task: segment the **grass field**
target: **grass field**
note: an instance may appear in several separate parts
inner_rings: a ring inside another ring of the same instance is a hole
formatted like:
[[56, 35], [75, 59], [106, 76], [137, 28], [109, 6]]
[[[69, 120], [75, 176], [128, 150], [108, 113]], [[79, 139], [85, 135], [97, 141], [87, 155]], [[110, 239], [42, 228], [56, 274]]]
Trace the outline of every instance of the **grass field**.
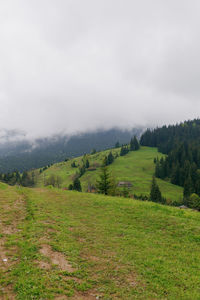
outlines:
[[[149, 195], [152, 176], [154, 174], [155, 166], [153, 162], [153, 158], [164, 156], [158, 152], [156, 148], [142, 147], [139, 151], [130, 152], [125, 156], [121, 157], [119, 156], [109, 167], [110, 171], [116, 179], [116, 182], [123, 181], [130, 181], [134, 185], [130, 189], [130, 193], [138, 195], [142, 194], [145, 195]], [[43, 187], [44, 177], [48, 178], [52, 174], [58, 175], [63, 179], [62, 187], [68, 187], [72, 181], [73, 175], [77, 172], [78, 168], [72, 168], [71, 164], [73, 160], [69, 160], [71, 161], [59, 163], [54, 165], [49, 168], [39, 176], [38, 182], [38, 186]], [[160, 180], [158, 179], [157, 181], [163, 195], [164, 196], [171, 201], [181, 201], [183, 193], [183, 189], [166, 181]], [[100, 168], [95, 171], [87, 171], [81, 178], [81, 182], [83, 191], [87, 191], [88, 183], [95, 185], [97, 179], [98, 179]], [[101, 165], [103, 159], [110, 151], [104, 151], [93, 155], [88, 155], [90, 165], [97, 164]], [[77, 164], [81, 164], [82, 157], [74, 159]], [[112, 149], [113, 154], [119, 153], [120, 149]]]
[[149, 202], [145, 202], [129, 199], [103, 196], [94, 194], [73, 192], [47, 188], [45, 189], [40, 188], [34, 189], [10, 187], [0, 183], [0, 251], [1, 255], [0, 268], [0, 299], [99, 299], [200, 299], [200, 222], [199, 213], [191, 210], [182, 210]]

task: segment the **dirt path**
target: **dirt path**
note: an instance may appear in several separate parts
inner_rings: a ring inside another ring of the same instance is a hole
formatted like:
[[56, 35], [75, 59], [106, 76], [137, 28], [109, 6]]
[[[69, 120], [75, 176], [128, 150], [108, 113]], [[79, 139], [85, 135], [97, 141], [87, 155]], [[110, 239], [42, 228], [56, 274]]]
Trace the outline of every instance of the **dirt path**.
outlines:
[[[12, 268], [17, 262], [14, 258], [17, 250], [16, 247], [9, 247], [5, 244], [8, 242], [11, 235], [16, 233], [19, 231], [18, 226], [20, 222], [24, 219], [25, 213], [25, 208], [23, 196], [18, 193], [16, 189], [8, 187], [6, 189], [0, 190], [0, 274], [2, 278], [7, 275]], [[3, 286], [0, 285], [0, 299], [12, 299], [16, 299], [13, 291], [13, 287], [5, 281], [5, 285]]]

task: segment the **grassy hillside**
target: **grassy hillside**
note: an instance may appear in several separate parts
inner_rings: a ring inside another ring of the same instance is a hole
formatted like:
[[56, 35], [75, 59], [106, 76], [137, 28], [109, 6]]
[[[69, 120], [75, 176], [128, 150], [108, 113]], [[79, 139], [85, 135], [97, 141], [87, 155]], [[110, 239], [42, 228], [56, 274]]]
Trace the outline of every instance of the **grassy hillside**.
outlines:
[[[109, 166], [109, 169], [116, 179], [116, 182], [123, 181], [130, 181], [134, 185], [130, 189], [130, 193], [139, 195], [141, 194], [148, 195], [150, 191], [151, 180], [154, 173], [155, 166], [153, 162], [153, 159], [158, 156], [159, 158], [163, 155], [158, 152], [156, 148], [143, 147], [138, 151], [130, 152], [125, 156], [117, 158], [112, 165]], [[48, 178], [52, 174], [58, 175], [62, 177], [62, 187], [68, 187], [72, 181], [73, 175], [79, 170], [76, 168], [72, 168], [71, 164], [73, 160], [69, 160], [71, 161], [59, 163], [52, 166], [40, 175], [38, 182], [38, 186], [43, 186], [44, 178]], [[158, 183], [162, 193], [168, 199], [173, 201], [177, 201], [181, 200], [182, 196], [182, 188], [165, 181], [157, 179]], [[100, 170], [99, 166], [95, 171], [87, 171], [81, 178], [81, 183], [84, 191], [87, 191], [88, 183], [95, 184], [98, 177]], [[92, 165], [96, 164], [100, 166], [102, 162], [104, 156], [110, 152], [108, 151], [104, 151], [98, 153], [94, 155], [87, 155], [91, 166]], [[77, 164], [81, 164], [82, 157], [74, 159]], [[117, 153], [119, 154], [120, 149], [113, 149], [112, 151], [114, 155]]]
[[159, 205], [154, 203], [121, 198], [109, 197], [94, 194], [65, 191], [54, 189], [31, 189], [10, 187], [0, 183], [0, 259], [0, 299], [105, 299], [200, 299], [200, 250], [200, 220], [198, 212]]

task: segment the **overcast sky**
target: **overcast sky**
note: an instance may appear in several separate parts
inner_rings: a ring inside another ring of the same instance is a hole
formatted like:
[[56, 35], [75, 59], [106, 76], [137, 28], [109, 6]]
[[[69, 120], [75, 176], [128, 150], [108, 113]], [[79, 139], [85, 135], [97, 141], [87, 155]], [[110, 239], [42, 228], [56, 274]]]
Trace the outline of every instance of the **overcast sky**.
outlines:
[[189, 0], [50, 0], [0, 0], [0, 128], [25, 130], [31, 136], [47, 135], [64, 131], [68, 133], [90, 130], [102, 127], [109, 128], [113, 126], [130, 127], [137, 125], [153, 125], [176, 122], [200, 116], [200, 1]]

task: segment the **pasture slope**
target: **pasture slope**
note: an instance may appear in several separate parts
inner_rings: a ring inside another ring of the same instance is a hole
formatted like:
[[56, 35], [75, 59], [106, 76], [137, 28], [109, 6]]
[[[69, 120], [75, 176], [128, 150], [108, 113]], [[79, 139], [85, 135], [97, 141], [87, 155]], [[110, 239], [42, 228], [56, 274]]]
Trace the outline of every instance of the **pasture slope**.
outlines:
[[[153, 161], [155, 157], [161, 158], [164, 154], [159, 153], [156, 148], [142, 147], [139, 151], [133, 151], [122, 157], [117, 157], [113, 163], [108, 167], [110, 171], [116, 179], [116, 182], [123, 181], [130, 181], [133, 187], [129, 190], [131, 194], [142, 195], [149, 195], [152, 178], [155, 169], [155, 165]], [[73, 177], [78, 170], [78, 168], [72, 168], [71, 164], [74, 160], [77, 164], [81, 165], [82, 156], [70, 160], [67, 162], [63, 162], [55, 164], [38, 176], [38, 187], [44, 186], [44, 182], [51, 174], [58, 175], [62, 178], [62, 187], [68, 187], [72, 181]], [[88, 183], [95, 185], [100, 172], [100, 167], [104, 157], [111, 151], [109, 150], [100, 152], [93, 155], [86, 155], [89, 161], [91, 166], [95, 166], [96, 170], [88, 171], [80, 178], [83, 191], [87, 191], [88, 187]], [[180, 187], [163, 180], [157, 179], [159, 186], [164, 197], [165, 197], [171, 202], [177, 202], [181, 201], [183, 193], [183, 189]], [[111, 150], [114, 155], [119, 154], [120, 148]], [[40, 174], [37, 170], [35, 174]]]
[[80, 193], [51, 188], [38, 188], [34, 189], [11, 187], [0, 183], [0, 254], [0, 299], [28, 299], [78, 299], [82, 300], [101, 299], [105, 300], [118, 299], [195, 299], [200, 299], [200, 223], [199, 212], [177, 208], [125, 198], [111, 197], [87, 193]]

